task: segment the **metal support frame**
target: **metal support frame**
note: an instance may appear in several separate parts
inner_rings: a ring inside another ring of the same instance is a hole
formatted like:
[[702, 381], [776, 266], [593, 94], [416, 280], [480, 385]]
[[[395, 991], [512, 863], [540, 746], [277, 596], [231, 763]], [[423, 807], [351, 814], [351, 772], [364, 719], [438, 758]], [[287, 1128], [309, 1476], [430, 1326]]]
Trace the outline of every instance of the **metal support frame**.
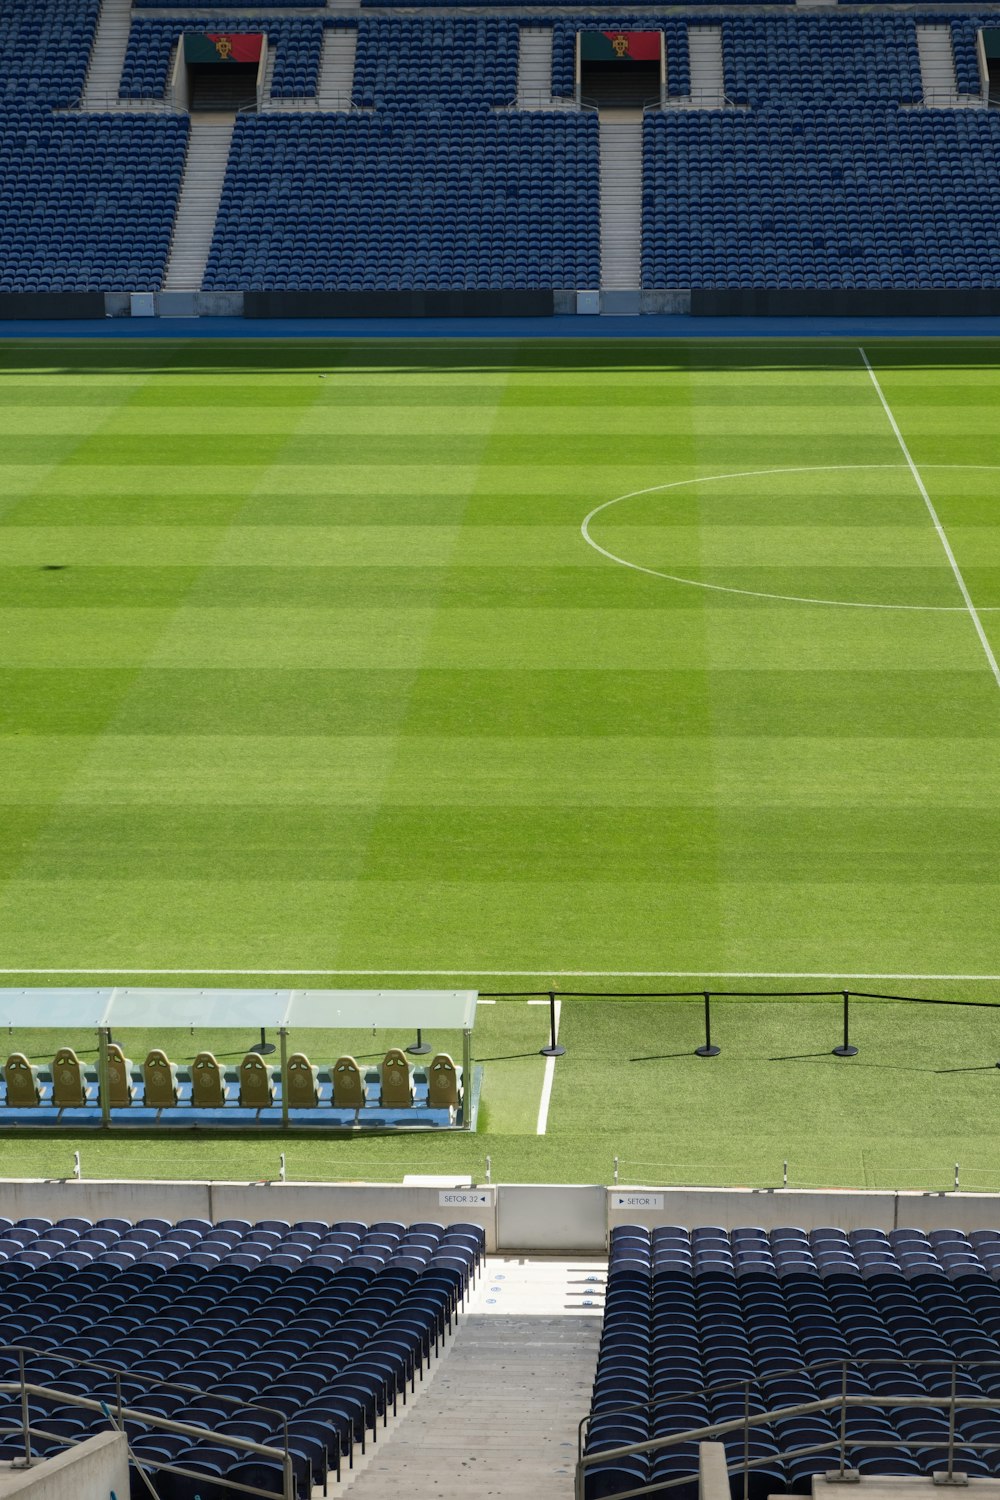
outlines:
[[405, 1048], [406, 1052], [412, 1055], [421, 1056], [429, 1054], [432, 1050], [431, 1044], [423, 1042], [422, 1033], [422, 1029], [418, 1026], [416, 1029], [416, 1040]]
[[108, 1128], [111, 1124], [111, 1114], [108, 1048], [110, 1040], [110, 1028], [100, 1027], [98, 1031], [98, 1078], [99, 1096], [102, 1118], [102, 1128]]
[[472, 1033], [467, 1027], [463, 1032], [463, 1068], [462, 1091], [462, 1128], [471, 1131], [473, 1127], [472, 1112], [472, 1102], [474, 1081], [472, 1074], [472, 1049], [471, 1045]]
[[282, 1128], [287, 1130], [289, 1122], [288, 1113], [287, 1066], [287, 1028], [281, 1026], [279, 1030], [280, 1058], [281, 1105], [282, 1119]]
[[255, 1053], [261, 1056], [273, 1055], [276, 1049], [275, 1044], [267, 1041], [266, 1033], [266, 1029], [263, 1025], [260, 1029], [260, 1040], [247, 1048], [248, 1053]]

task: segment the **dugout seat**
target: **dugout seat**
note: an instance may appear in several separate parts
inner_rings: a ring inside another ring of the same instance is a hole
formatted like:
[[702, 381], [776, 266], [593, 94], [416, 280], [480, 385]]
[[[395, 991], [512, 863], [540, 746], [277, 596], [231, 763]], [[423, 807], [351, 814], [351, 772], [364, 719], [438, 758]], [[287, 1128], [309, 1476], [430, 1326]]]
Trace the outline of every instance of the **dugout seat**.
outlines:
[[220, 1108], [225, 1105], [228, 1094], [220, 1065], [212, 1053], [206, 1051], [198, 1054], [194, 1060], [191, 1070], [192, 1089], [191, 1100], [192, 1108]]
[[8, 1106], [19, 1108], [39, 1106], [41, 1099], [41, 1091], [38, 1081], [38, 1071], [22, 1053], [14, 1053], [9, 1056], [4, 1066], [4, 1076], [6, 1088], [6, 1102]]
[[91, 1092], [86, 1083], [81, 1062], [72, 1048], [65, 1047], [57, 1050], [52, 1065], [52, 1104], [57, 1108], [79, 1108], [87, 1105]]
[[428, 1087], [428, 1107], [434, 1109], [447, 1109], [451, 1118], [460, 1101], [461, 1091], [459, 1071], [450, 1055], [442, 1053], [433, 1058], [427, 1071]]
[[392, 1048], [385, 1055], [380, 1071], [380, 1099], [383, 1106], [392, 1108], [409, 1107], [413, 1104], [414, 1090], [411, 1072], [404, 1053], [400, 1048]]
[[180, 1093], [176, 1067], [161, 1049], [153, 1049], [148, 1054], [143, 1067], [144, 1092], [143, 1102], [146, 1107], [161, 1109], [175, 1106], [178, 1102]]
[[352, 1056], [344, 1055], [337, 1059], [332, 1071], [333, 1093], [333, 1106], [339, 1109], [354, 1109], [356, 1119], [357, 1113], [366, 1104], [366, 1097], [363, 1077], [356, 1061]]
[[107, 1066], [109, 1101], [111, 1108], [125, 1107], [131, 1104], [136, 1095], [136, 1088], [132, 1080], [132, 1061], [126, 1058], [120, 1046], [111, 1042], [107, 1049]]
[[251, 1052], [245, 1056], [239, 1067], [239, 1103], [241, 1107], [259, 1110], [274, 1104], [275, 1088], [272, 1069], [263, 1063], [259, 1055]]
[[318, 1069], [310, 1064], [308, 1057], [302, 1053], [298, 1052], [291, 1055], [287, 1060], [284, 1085], [287, 1095], [289, 1108], [315, 1108], [319, 1102]]

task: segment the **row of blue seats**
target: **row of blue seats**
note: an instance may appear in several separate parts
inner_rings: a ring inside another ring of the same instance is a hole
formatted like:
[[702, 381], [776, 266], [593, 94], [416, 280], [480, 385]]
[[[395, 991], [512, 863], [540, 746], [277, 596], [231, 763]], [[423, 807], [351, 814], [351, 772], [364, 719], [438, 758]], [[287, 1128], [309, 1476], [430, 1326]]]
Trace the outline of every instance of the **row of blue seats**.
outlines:
[[187, 117], [59, 114], [32, 116], [0, 114], [0, 291], [156, 288], [160, 285], [170, 244], [188, 137]]
[[0, 7], [0, 109], [16, 107], [20, 98], [30, 91], [53, 107], [64, 107], [77, 102], [83, 85], [99, 9], [99, 0], [18, 0]]
[[914, 111], [890, 108], [854, 110], [678, 113], [647, 118], [644, 128], [643, 284], [650, 287], [745, 287], [806, 285], [863, 288], [1000, 286], [1000, 252], [994, 207], [1000, 184], [1000, 116], [986, 111]]
[[[63, 1400], [59, 1393], [122, 1401], [134, 1413], [127, 1422], [133, 1459], [150, 1473], [165, 1500], [192, 1500], [223, 1477], [281, 1495], [281, 1467], [218, 1442], [226, 1434], [280, 1448], [287, 1427], [297, 1497], [305, 1500], [376, 1423], [406, 1392], [452, 1325], [482, 1258], [484, 1237], [478, 1225], [287, 1221], [129, 1221], [73, 1218], [53, 1224], [46, 1220], [0, 1221], [0, 1318], [7, 1343], [30, 1347], [26, 1376], [58, 1392], [32, 1401], [32, 1421], [47, 1434], [35, 1447], [45, 1457], [107, 1425], [106, 1419]], [[20, 1457], [19, 1402], [9, 1395], [0, 1399], [0, 1458]], [[161, 1417], [206, 1430], [203, 1442], [162, 1431], [142, 1418]], [[20, 1355], [0, 1349], [0, 1377], [17, 1378]], [[155, 1463], [176, 1462], [201, 1477], [159, 1474]], [[146, 1493], [137, 1475], [132, 1493]]]
[[444, 116], [328, 115], [299, 120], [253, 116], [238, 120], [204, 285], [216, 289], [285, 285], [292, 288], [572, 286], [596, 285], [599, 277], [598, 128], [595, 116], [560, 114], [476, 114]]
[[[951, 1394], [952, 1360], [965, 1361], [956, 1381], [959, 1396], [995, 1397], [1000, 1391], [1000, 1232], [920, 1231], [764, 1229], [666, 1226], [651, 1231], [637, 1224], [613, 1230], [604, 1322], [586, 1437], [587, 1454], [688, 1432], [706, 1425], [840, 1395], [845, 1377], [851, 1395], [901, 1399], [901, 1405], [848, 1409], [845, 1426], [850, 1466], [865, 1475], [924, 1476], [943, 1469], [950, 1425], [943, 1409], [915, 1403]], [[748, 1495], [757, 1500], [778, 1492], [809, 1493], [814, 1476], [837, 1467], [840, 1414], [822, 1411], [723, 1437], [730, 1466], [737, 1470], [746, 1453], [761, 1466], [749, 1472]], [[597, 1500], [643, 1484], [677, 1481], [680, 1500], [697, 1500], [698, 1443], [684, 1439], [663, 1450], [595, 1464], [586, 1481], [587, 1500]], [[1000, 1412], [960, 1407], [956, 1419], [957, 1467], [978, 1478], [995, 1475], [1000, 1464]], [[830, 1452], [795, 1455], [796, 1450], [827, 1444]], [[996, 1444], [993, 1453], [969, 1445]]]
[[353, 95], [357, 103], [367, 107], [382, 107], [398, 99], [416, 98], [457, 103], [473, 99], [491, 106], [509, 105], [517, 92], [519, 23], [512, 18], [483, 20], [478, 18], [408, 19], [370, 20], [359, 23]]

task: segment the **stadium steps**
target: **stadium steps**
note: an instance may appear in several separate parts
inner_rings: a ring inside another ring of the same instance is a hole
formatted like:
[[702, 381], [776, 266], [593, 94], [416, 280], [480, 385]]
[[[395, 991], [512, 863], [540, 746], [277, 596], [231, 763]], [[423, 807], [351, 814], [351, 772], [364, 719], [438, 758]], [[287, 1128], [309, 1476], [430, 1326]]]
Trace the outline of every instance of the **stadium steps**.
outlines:
[[320, 110], [342, 110], [350, 108], [353, 90], [357, 35], [356, 27], [346, 28], [327, 28], [324, 32], [317, 89], [317, 100]]
[[401, 1494], [461, 1495], [462, 1500], [521, 1500], [528, 1496], [556, 1500], [572, 1500], [576, 1454], [577, 1422], [588, 1407], [599, 1345], [607, 1264], [603, 1259], [508, 1258], [491, 1256], [455, 1332], [447, 1358], [417, 1403], [369, 1450], [362, 1465], [330, 1487], [331, 1498], [349, 1492], [352, 1500], [397, 1500]]
[[600, 111], [600, 209], [601, 291], [638, 291], [641, 285], [642, 145], [642, 111], [608, 109]]
[[978, 96], [960, 96], [958, 90], [951, 31], [950, 25], [929, 25], [917, 24], [916, 31], [924, 106], [934, 108], [979, 107], [982, 102]]
[[85, 110], [98, 110], [118, 107], [118, 95], [130, 28], [130, 0], [102, 0], [89, 61], [81, 102]]
[[688, 30], [688, 40], [690, 83], [690, 103], [696, 107], [705, 108], [721, 108], [725, 101], [725, 91], [722, 40], [722, 29], [718, 26], [690, 26]]
[[192, 114], [187, 156], [163, 287], [164, 291], [190, 291], [200, 289], [214, 231], [234, 126], [234, 116], [215, 112], [202, 115]]
[[519, 33], [517, 107], [523, 110], [548, 108], [551, 104], [552, 59], [553, 35], [551, 27], [521, 27]]

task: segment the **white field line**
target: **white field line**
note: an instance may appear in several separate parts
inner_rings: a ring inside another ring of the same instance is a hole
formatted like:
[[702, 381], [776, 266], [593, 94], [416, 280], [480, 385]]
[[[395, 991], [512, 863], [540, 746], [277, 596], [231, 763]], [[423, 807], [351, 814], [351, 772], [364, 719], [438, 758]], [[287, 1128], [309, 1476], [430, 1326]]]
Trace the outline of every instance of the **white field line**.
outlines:
[[[554, 1078], [556, 1058], [551, 1056], [546, 1058], [536, 1129], [536, 1135], [541, 1136], [546, 1135], [547, 1121]], [[555, 1039], [558, 1040], [559, 1025], [561, 1013], [561, 1000], [556, 999], [554, 1006], [554, 1025]]]
[[181, 968], [146, 968], [125, 966], [116, 968], [101, 967], [73, 968], [0, 967], [0, 975], [62, 976], [66, 975], [104, 977], [127, 975], [175, 977], [179, 976], [278, 977], [425, 977], [448, 978], [474, 976], [480, 978], [528, 978], [715, 979], [841, 979], [927, 981], [1000, 982], [1000, 974], [898, 973], [843, 971], [806, 972], [802, 971], [681, 971], [539, 970], [421, 969], [370, 968], [360, 969], [341, 969]]
[[878, 379], [863, 347], [859, 347], [859, 353], [917, 487], [922, 497], [950, 566], [996, 683], [1000, 688], [1000, 668], [985, 632], [944, 529], [920, 473], [915, 464]]

